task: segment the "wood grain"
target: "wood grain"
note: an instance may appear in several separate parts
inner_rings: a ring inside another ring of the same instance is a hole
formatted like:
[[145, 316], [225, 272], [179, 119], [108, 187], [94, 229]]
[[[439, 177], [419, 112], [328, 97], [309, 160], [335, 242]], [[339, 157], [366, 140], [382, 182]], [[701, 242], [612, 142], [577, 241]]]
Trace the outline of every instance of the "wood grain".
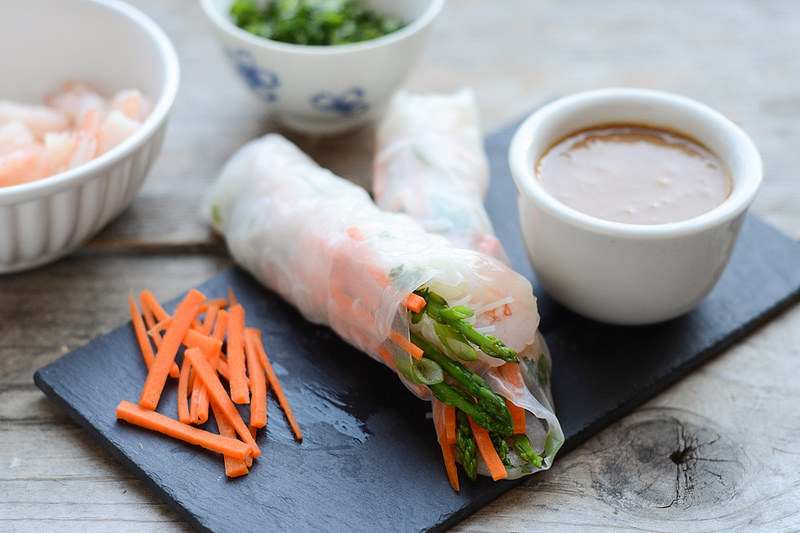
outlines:
[[[230, 75], [197, 2], [186, 0], [136, 0], [131, 2], [153, 17], [173, 39], [182, 62], [182, 83], [162, 154], [135, 203], [88, 246], [65, 260], [33, 271], [0, 278], [0, 531], [185, 531], [186, 526], [43, 398], [32, 384], [33, 371], [124, 321], [126, 292], [150, 287], [159, 298], [170, 298], [231, 264], [199, 216], [197, 205], [222, 162], [244, 141], [277, 127], [270, 119], [253, 112], [255, 102]], [[800, 58], [800, 4], [792, 0], [683, 0], [643, 2], [628, 0], [549, 2], [542, 0], [450, 0], [431, 34], [421, 62], [405, 83], [410, 90], [447, 91], [466, 85], [476, 89], [486, 132], [494, 131], [543, 102], [563, 94], [594, 87], [624, 85], [671, 90], [707, 102], [740, 123], [756, 142], [764, 158], [765, 182], [753, 210], [796, 240], [800, 238], [800, 150]], [[800, 431], [798, 363], [800, 359], [800, 310], [793, 308], [631, 415], [560, 459], [553, 470], [537, 476], [456, 526], [453, 531], [797, 531], [800, 527]], [[327, 166], [361, 184], [369, 183], [372, 131], [366, 129], [341, 139], [302, 139], [300, 145]]]

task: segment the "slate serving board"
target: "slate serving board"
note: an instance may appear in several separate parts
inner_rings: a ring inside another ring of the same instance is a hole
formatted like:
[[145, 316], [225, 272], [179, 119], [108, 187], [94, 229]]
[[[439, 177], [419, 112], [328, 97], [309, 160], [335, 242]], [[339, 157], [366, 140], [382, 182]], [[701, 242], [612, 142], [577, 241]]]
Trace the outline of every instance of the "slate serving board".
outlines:
[[[268, 430], [259, 437], [262, 454], [246, 477], [226, 479], [220, 456], [116, 421], [115, 408], [120, 400], [137, 401], [145, 373], [130, 324], [124, 325], [35, 372], [35, 384], [197, 530], [218, 532], [258, 530], [281, 531], [443, 531], [522, 481], [463, 480], [460, 494], [450, 490], [426, 404], [409, 394], [389, 370], [342, 342], [329, 329], [309, 324], [295, 310], [237, 268], [219, 274], [198, 288], [210, 297], [225, 296], [230, 285], [247, 310], [248, 324], [262, 329], [266, 345], [304, 433], [303, 443], [296, 443], [276, 402], [270, 397]], [[492, 183], [486, 205], [514, 267], [532, 280], [539, 299], [542, 327], [554, 358], [553, 395], [566, 438], [563, 454], [717, 354], [800, 298], [800, 245], [750, 215], [733, 258], [715, 290], [692, 313], [662, 324], [643, 327], [613, 327], [583, 319], [560, 306], [538, 288], [522, 248], [517, 221], [515, 191], [506, 163], [506, 150], [516, 124], [486, 139], [492, 167]], [[158, 410], [175, 416], [176, 408], [172, 384]]]

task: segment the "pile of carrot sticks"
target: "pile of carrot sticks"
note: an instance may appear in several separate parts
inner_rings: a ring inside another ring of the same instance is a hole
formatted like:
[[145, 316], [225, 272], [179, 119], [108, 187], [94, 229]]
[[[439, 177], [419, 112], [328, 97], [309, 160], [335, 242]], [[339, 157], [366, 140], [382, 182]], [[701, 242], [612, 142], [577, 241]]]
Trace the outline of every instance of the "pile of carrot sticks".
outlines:
[[[270, 386], [298, 441], [302, 440], [302, 434], [264, 348], [260, 330], [246, 326], [244, 309], [230, 289], [227, 298], [208, 299], [199, 290], [191, 289], [177, 306], [173, 314], [168, 314], [149, 290], [142, 291], [139, 297], [140, 311], [132, 293], [128, 297], [133, 328], [148, 373], [137, 404], [123, 400], [117, 407], [116, 414], [119, 419], [222, 454], [227, 477], [237, 477], [248, 473], [254, 459], [261, 453], [256, 441], [258, 429], [265, 428], [267, 421], [267, 394]], [[156, 411], [169, 378], [178, 379], [176, 419]], [[219, 434], [200, 427], [208, 421], [210, 415], [214, 417]], [[246, 423], [236, 405], [249, 404], [249, 419]]]

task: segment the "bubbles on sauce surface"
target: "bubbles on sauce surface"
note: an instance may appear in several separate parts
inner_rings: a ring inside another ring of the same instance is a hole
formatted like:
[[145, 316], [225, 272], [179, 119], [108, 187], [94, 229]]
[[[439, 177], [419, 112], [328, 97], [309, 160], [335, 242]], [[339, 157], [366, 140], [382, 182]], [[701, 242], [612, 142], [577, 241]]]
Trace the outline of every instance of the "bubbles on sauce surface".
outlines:
[[536, 175], [547, 191], [559, 201], [572, 208], [592, 216], [612, 221], [635, 224], [661, 224], [681, 221], [698, 216], [721, 204], [731, 193], [732, 181], [728, 170], [714, 154], [698, 143], [677, 133], [641, 126], [611, 125], [579, 131], [558, 142], [546, 151], [536, 164]]

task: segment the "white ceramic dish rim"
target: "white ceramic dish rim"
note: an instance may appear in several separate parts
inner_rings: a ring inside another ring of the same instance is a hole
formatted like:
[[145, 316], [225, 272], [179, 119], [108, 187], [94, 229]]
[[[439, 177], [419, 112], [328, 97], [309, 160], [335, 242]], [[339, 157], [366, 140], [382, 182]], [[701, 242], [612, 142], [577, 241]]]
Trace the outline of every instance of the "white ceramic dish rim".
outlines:
[[[692, 99], [671, 93], [649, 89], [629, 88], [607, 88], [586, 91], [566, 96], [545, 105], [533, 113], [523, 122], [513, 136], [509, 149], [509, 162], [514, 180], [520, 192], [548, 213], [564, 222], [598, 233], [614, 237], [637, 239], [667, 238], [700, 232], [725, 220], [731, 220], [746, 210], [755, 197], [762, 181], [762, 162], [757, 148], [745, 132], [719, 112]], [[721, 204], [710, 211], [696, 217], [677, 222], [651, 225], [622, 223], [597, 218], [573, 209], [558, 201], [544, 189], [534, 172], [535, 162], [531, 153], [532, 139], [535, 131], [555, 114], [560, 114], [573, 107], [599, 107], [605, 105], [627, 102], [644, 103], [651, 102], [687, 108], [707, 122], [729, 130], [737, 146], [746, 152], [744, 174], [747, 178], [743, 183], [737, 184], [729, 197]]]
[[[422, 14], [402, 28], [394, 32], [370, 40], [353, 43], [334, 45], [302, 45], [275, 41], [254, 35], [236, 26], [227, 16], [227, 12], [223, 13], [212, 0], [201, 0], [202, 7], [208, 16], [218, 27], [232, 36], [242, 40], [254, 46], [299, 55], [341, 55], [359, 51], [368, 50], [390, 45], [417, 32], [431, 23], [438, 15], [444, 5], [445, 0], [431, 0], [428, 6]], [[229, 5], [228, 1], [223, 5]]]
[[144, 13], [120, 0], [85, 0], [85, 1], [117, 11], [144, 29], [155, 41], [164, 58], [164, 81], [158, 98], [152, 111], [141, 127], [122, 143], [106, 153], [76, 168], [37, 181], [0, 188], [0, 206], [28, 201], [73, 187], [93, 178], [104, 171], [112, 167], [120, 160], [136, 150], [147, 141], [163, 122], [169, 112], [176, 97], [179, 84], [180, 72], [178, 57], [173, 45], [161, 28]]

